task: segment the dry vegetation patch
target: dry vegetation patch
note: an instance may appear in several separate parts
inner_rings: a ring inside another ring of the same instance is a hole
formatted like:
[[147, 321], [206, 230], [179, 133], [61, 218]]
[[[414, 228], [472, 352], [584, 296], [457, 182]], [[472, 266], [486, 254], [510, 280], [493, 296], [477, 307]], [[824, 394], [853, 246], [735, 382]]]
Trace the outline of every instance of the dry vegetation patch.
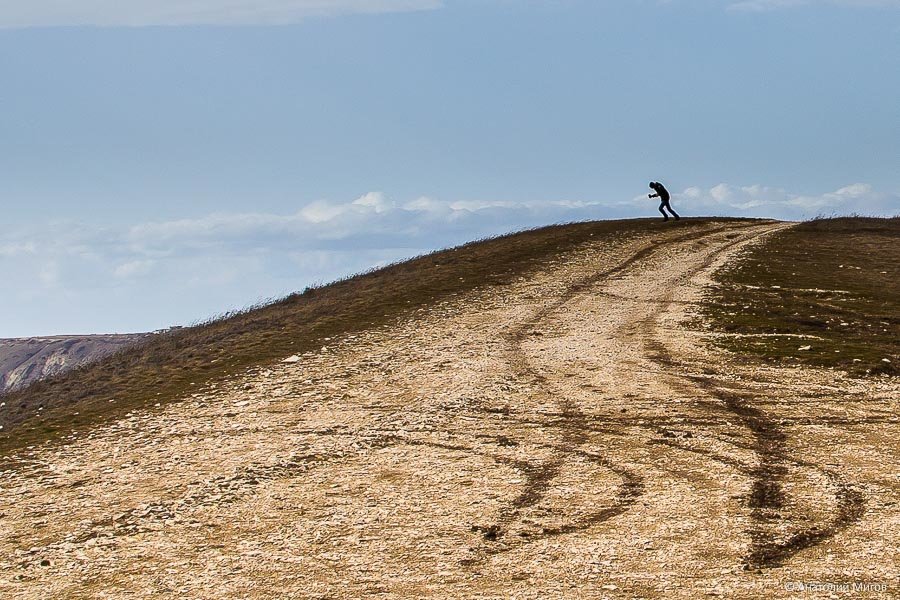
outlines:
[[842, 369], [856, 375], [897, 375], [900, 371], [900, 219], [836, 218], [805, 222], [771, 236], [745, 254], [742, 259], [718, 274], [719, 285], [709, 299], [706, 314], [724, 335], [718, 341], [724, 348], [774, 362], [803, 363]]

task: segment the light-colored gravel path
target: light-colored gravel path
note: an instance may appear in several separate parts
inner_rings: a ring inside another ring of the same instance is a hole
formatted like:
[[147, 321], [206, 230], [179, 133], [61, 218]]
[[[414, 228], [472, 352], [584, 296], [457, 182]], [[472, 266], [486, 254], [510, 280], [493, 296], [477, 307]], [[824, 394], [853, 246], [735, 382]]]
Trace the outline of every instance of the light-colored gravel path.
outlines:
[[529, 279], [445, 301], [387, 328], [333, 340], [316, 352], [199, 390], [182, 402], [132, 414], [62, 446], [32, 449], [0, 477], [0, 598], [323, 598], [390, 597], [528, 598], [799, 597], [785, 587], [793, 582], [875, 585], [837, 597], [897, 597], [900, 529], [898, 385], [887, 380], [857, 381], [830, 371], [755, 366], [714, 351], [694, 312], [712, 271], [784, 224], [731, 222], [690, 229], [655, 227], [644, 236], [597, 240]]

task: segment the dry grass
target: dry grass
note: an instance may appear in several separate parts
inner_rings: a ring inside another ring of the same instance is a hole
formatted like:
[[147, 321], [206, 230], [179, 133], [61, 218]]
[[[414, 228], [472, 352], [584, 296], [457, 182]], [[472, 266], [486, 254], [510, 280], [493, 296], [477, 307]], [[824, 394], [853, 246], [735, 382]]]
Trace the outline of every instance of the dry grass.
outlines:
[[775, 235], [731, 269], [720, 273], [721, 285], [711, 299], [706, 311], [720, 331], [739, 335], [725, 337], [721, 343], [728, 349], [776, 362], [805, 363], [842, 369], [855, 375], [900, 374], [900, 219], [836, 218], [809, 221]]
[[[0, 452], [7, 453], [41, 442], [64, 438], [76, 431], [116, 418], [133, 409], [176, 400], [210, 381], [241, 372], [249, 367], [271, 363], [290, 355], [321, 347], [327, 338], [388, 323], [430, 303], [483, 286], [504, 285], [597, 236], [636, 235], [663, 225], [652, 220], [625, 220], [556, 225], [477, 242], [427, 255], [301, 293], [202, 325], [157, 336], [150, 341], [63, 376], [42, 382], [3, 398], [7, 405], [0, 413]], [[663, 226], [691, 228], [707, 220], [687, 220]]]

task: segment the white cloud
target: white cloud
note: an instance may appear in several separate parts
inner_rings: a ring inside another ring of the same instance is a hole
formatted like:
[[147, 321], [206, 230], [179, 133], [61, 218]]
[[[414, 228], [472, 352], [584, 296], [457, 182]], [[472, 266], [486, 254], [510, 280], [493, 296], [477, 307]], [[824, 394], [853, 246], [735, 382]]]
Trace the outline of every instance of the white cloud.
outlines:
[[121, 264], [115, 267], [113, 274], [117, 277], [124, 278], [141, 275], [148, 273], [155, 263], [155, 260], [133, 260]]
[[0, 258], [5, 257], [13, 257], [35, 253], [37, 248], [34, 242], [27, 242], [23, 243], [19, 242], [12, 243], [0, 244]]
[[440, 8], [443, 0], [69, 0], [0, 0], [0, 28], [50, 27], [57, 26], [171, 26], [194, 25], [272, 25], [296, 23], [308, 17], [360, 13], [380, 13], [425, 10]]
[[371, 208], [377, 213], [383, 213], [397, 207], [395, 203], [387, 198], [382, 192], [370, 192], [359, 198], [353, 202], [353, 206], [367, 207]]
[[58, 286], [60, 275], [60, 269], [58, 263], [54, 260], [51, 259], [43, 263], [39, 268], [37, 272], [38, 279], [43, 286], [47, 288], [52, 288]]
[[347, 247], [374, 249], [390, 246], [430, 247], [467, 241], [469, 237], [502, 233], [512, 228], [530, 226], [554, 220], [573, 220], [621, 213], [620, 209], [582, 202], [536, 202], [528, 203], [479, 201], [449, 202], [423, 197], [401, 204], [378, 192], [370, 192], [352, 201], [341, 203], [320, 200], [303, 206], [293, 214], [282, 215], [253, 213], [212, 214], [201, 218], [138, 224], [120, 233], [120, 243], [132, 252], [151, 257], [204, 253], [212, 250], [245, 252], [254, 248], [289, 251]]

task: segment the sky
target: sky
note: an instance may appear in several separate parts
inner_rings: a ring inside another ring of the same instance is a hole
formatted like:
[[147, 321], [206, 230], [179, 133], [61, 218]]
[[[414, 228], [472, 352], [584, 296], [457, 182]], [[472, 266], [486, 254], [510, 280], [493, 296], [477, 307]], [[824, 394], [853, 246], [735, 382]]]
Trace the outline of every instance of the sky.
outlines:
[[120, 0], [0, 2], [0, 337], [144, 331], [191, 323], [428, 251], [527, 227], [576, 220], [658, 216], [646, 183], [661, 180], [673, 193], [673, 207], [683, 214], [771, 217], [792, 220], [839, 214], [900, 215], [900, 0]]

